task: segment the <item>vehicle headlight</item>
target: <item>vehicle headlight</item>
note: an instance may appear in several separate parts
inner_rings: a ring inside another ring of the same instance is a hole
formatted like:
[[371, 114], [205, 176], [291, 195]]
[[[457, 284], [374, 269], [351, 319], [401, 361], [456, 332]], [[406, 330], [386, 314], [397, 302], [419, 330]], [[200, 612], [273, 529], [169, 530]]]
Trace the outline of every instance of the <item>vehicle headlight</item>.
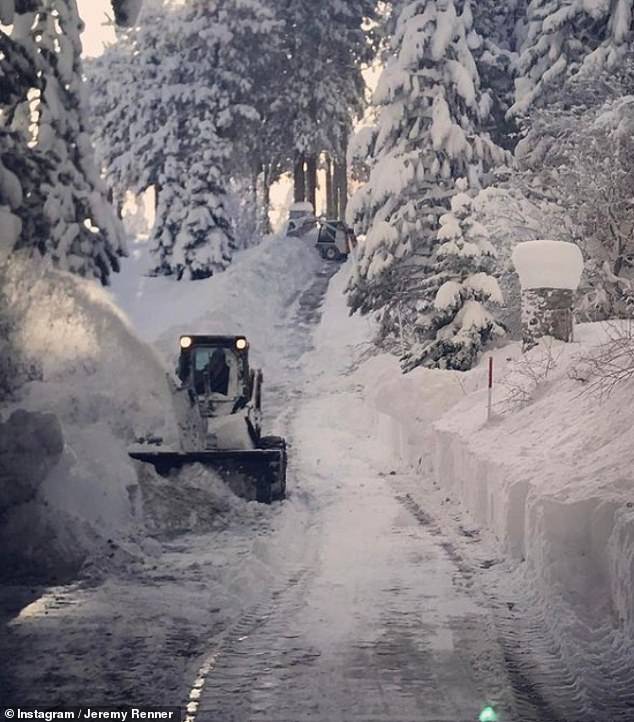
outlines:
[[236, 341], [236, 348], [239, 350], [244, 350], [248, 347], [248, 343], [246, 338], [238, 338]]
[[181, 349], [187, 349], [191, 347], [192, 345], [192, 338], [188, 336], [182, 336], [180, 339], [180, 345]]

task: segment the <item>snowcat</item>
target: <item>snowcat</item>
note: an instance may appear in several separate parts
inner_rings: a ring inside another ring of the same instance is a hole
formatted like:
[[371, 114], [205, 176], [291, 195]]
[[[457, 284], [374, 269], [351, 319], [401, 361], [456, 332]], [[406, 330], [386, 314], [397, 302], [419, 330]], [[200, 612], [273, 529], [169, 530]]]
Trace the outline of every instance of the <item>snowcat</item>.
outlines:
[[217, 471], [235, 493], [247, 499], [267, 503], [285, 497], [287, 456], [285, 440], [278, 436], [262, 436], [262, 394], [263, 376], [261, 370], [251, 369], [249, 363], [249, 344], [244, 336], [184, 335], [179, 338], [180, 352], [176, 373], [181, 385], [173, 384], [173, 398], [179, 429], [181, 449], [165, 448], [161, 439], [143, 439], [128, 452], [133, 459], [151, 463], [160, 475], [167, 475], [187, 464], [200, 463]]

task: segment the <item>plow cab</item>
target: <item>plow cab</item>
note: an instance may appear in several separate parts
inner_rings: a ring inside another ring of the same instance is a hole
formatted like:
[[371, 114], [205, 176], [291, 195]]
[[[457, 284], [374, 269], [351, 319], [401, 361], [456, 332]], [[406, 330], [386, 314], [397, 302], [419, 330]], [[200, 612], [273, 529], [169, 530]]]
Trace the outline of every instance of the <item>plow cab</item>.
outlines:
[[159, 473], [167, 474], [189, 463], [201, 463], [217, 471], [231, 488], [242, 497], [265, 502], [284, 497], [286, 488], [286, 443], [281, 437], [262, 436], [262, 372], [249, 366], [249, 345], [245, 336], [184, 335], [179, 338], [180, 353], [176, 372], [180, 385], [174, 389], [174, 405], [180, 431], [180, 449], [169, 449], [159, 446], [137, 446], [129, 451], [132, 458], [153, 464]]

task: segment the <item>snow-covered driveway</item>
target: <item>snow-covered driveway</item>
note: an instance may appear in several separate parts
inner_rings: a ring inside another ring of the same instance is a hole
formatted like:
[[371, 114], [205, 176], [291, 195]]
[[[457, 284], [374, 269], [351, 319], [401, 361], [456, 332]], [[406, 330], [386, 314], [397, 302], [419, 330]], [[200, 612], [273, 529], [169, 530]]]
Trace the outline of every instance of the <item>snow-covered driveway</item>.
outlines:
[[489, 610], [452, 553], [447, 541], [407, 492], [419, 486], [416, 479], [396, 474], [392, 467], [390, 447], [382, 438], [379, 420], [364, 399], [364, 390], [349, 372], [367, 337], [366, 321], [349, 321], [340, 295], [341, 277], [332, 285], [324, 327], [314, 329], [329, 273], [325, 267], [302, 295], [292, 325], [297, 346], [282, 363], [282, 383], [276, 378], [277, 427], [286, 433], [290, 444], [289, 498], [277, 511], [267, 540], [259, 540], [257, 554], [274, 572], [257, 601], [223, 637], [213, 641], [191, 681], [189, 708], [192, 719], [208, 722], [373, 720], [466, 722], [477, 719], [481, 710], [492, 703], [505, 720], [512, 720], [509, 686]]
[[382, 446], [371, 434], [367, 409], [357, 390], [338, 387], [329, 394], [322, 385], [313, 397], [303, 397], [290, 428], [294, 455], [293, 476], [296, 487], [285, 514], [294, 514], [297, 503], [307, 506], [306, 525], [277, 548], [292, 558], [287, 587], [271, 597], [246, 628], [242, 626], [215, 649], [202, 692], [196, 684], [197, 719], [227, 721], [373, 720], [469, 722], [489, 703], [503, 703], [503, 670], [495, 669], [495, 644], [487, 609], [478, 607], [478, 599], [433, 530], [421, 524], [396, 488], [404, 479], [390, 475]]
[[[294, 249], [298, 290], [289, 289], [272, 264], [266, 277], [258, 254], [270, 259], [266, 248], [254, 251], [239, 272], [250, 280], [240, 304], [229, 270], [218, 279], [217, 303], [228, 297], [239, 317], [222, 305], [200, 323], [238, 324], [264, 356], [267, 409], [275, 432], [285, 433], [290, 443], [289, 499], [268, 507], [220, 496], [218, 523], [207, 529], [146, 544], [147, 558], [139, 559], [114, 546], [103, 552], [109, 561], [75, 585], [28, 590], [32, 600], [3, 630], [0, 643], [14, 661], [0, 681], [3, 699], [19, 704], [187, 704], [191, 718], [201, 722], [358, 721], [473, 722], [487, 705], [494, 705], [502, 722], [551, 721], [525, 707], [518, 713], [514, 685], [507, 672], [508, 659], [476, 566], [465, 563], [458, 547], [480, 540], [462, 539], [433, 518], [419, 478], [397, 469], [381, 418], [367, 401], [368, 388], [353, 370], [367, 349], [368, 329], [365, 319], [348, 319], [342, 294], [344, 274], [331, 277], [334, 268]], [[204, 469], [184, 470], [204, 483]], [[164, 345], [172, 344], [176, 331], [164, 334]], [[199, 300], [201, 309], [213, 306], [208, 296]]]

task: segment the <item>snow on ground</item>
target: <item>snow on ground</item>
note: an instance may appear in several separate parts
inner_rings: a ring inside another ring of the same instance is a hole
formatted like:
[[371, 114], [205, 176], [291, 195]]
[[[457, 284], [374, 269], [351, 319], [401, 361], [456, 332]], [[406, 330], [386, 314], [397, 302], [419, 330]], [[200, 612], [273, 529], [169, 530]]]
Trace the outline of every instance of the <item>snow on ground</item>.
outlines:
[[[242, 332], [269, 342], [265, 373], [280, 385], [269, 392], [278, 427], [287, 433], [291, 447], [288, 501], [268, 507], [233, 500], [219, 487], [210, 495], [205, 472], [197, 466], [152, 491], [178, 501], [170, 518], [178, 537], [145, 542], [144, 556], [134, 556], [107, 575], [56, 588], [7, 588], [14, 616], [2, 630], [2, 648], [16, 661], [2, 667], [2, 699], [61, 704], [80, 697], [89, 685], [93, 701], [175, 704], [185, 700], [192, 684], [202, 709], [227, 710], [226, 720], [240, 708], [249, 710], [249, 719], [299, 719], [296, 709], [321, 719], [343, 719], [361, 708], [367, 720], [380, 711], [385, 719], [437, 719], [440, 712], [455, 722], [471, 719], [486, 702], [513, 707], [486, 605], [475, 599], [469, 574], [457, 575], [454, 559], [408, 508], [393, 486], [391, 471], [396, 459], [389, 439], [381, 436], [384, 416], [367, 404], [362, 379], [372, 327], [365, 319], [347, 319], [340, 294], [343, 273], [335, 277], [328, 294], [319, 331], [313, 336], [320, 298], [335, 267], [316, 261], [311, 249], [292, 246], [288, 268], [271, 263], [269, 275], [252, 280], [263, 296], [258, 304], [244, 291], [246, 305], [266, 309], [255, 318], [241, 316]], [[203, 325], [222, 319], [222, 303], [233, 304], [230, 294], [214, 295], [213, 283], [196, 287], [210, 291], [202, 311], [218, 309]], [[192, 516], [205, 516], [211, 498], [210, 518], [190, 521], [197, 534], [187, 534], [187, 495]], [[246, 275], [258, 249], [244, 256]], [[210, 673], [204, 690], [199, 685], [201, 668]], [[282, 289], [282, 300], [273, 300], [271, 288]], [[206, 497], [196, 497], [198, 483], [205, 485]], [[182, 322], [174, 312], [175, 334]], [[182, 298], [184, 311], [194, 303]], [[273, 327], [257, 329], [258, 320]]]
[[[363, 358], [372, 330], [362, 319], [348, 319], [342, 291], [346, 284], [345, 270], [333, 279], [315, 341], [322, 353], [307, 363], [309, 368], [332, 358], [333, 368], [348, 375], [324, 380], [335, 389], [353, 384], [365, 401], [368, 434], [377, 445], [376, 467], [391, 463], [407, 477], [413, 468], [419, 474], [418, 492], [425, 491], [423, 507], [436, 512], [447, 524], [450, 507], [462, 525], [476, 525], [478, 539], [489, 533], [491, 545], [506, 562], [489, 578], [498, 597], [514, 600], [508, 635], [533, 666], [536, 679], [542, 682], [547, 705], [566, 718], [581, 722], [605, 713], [612, 719], [627, 719], [634, 705], [631, 690], [634, 649], [634, 488], [631, 472], [634, 462], [630, 431], [634, 422], [634, 382], [630, 381], [605, 398], [588, 389], [587, 359], [615, 333], [615, 325], [585, 324], [576, 327], [576, 342], [569, 345], [548, 339], [524, 356], [518, 342], [492, 350], [496, 380], [492, 421], [487, 421], [487, 357], [470, 373], [422, 369], [401, 376], [396, 358], [386, 355]], [[310, 437], [328, 442], [328, 421], [323, 422]], [[302, 451], [303, 455], [327, 455], [318, 442]], [[324, 411], [318, 419], [330, 419], [333, 413]]]
[[269, 236], [259, 245], [236, 254], [231, 266], [224, 272], [211, 278], [188, 283], [180, 283], [165, 277], [152, 278], [142, 275], [148, 263], [144, 245], [133, 247], [133, 257], [113, 280], [112, 290], [118, 304], [128, 315], [143, 338], [156, 343], [168, 354], [176, 354], [178, 334], [183, 333], [209, 333], [244, 334], [250, 339], [256, 362], [266, 360], [268, 354], [280, 357], [280, 340], [270, 335], [301, 293], [312, 281], [319, 266], [319, 259], [313, 248], [299, 239]]
[[[342, 274], [334, 277], [324, 306], [321, 324], [313, 337], [314, 347], [304, 360], [306, 372], [303, 393], [290, 427], [293, 462], [292, 502], [309, 509], [301, 539], [288, 539], [298, 558], [293, 580], [253, 626], [223, 640], [204, 664], [203, 684], [195, 687], [195, 720], [232, 719], [255, 722], [375, 720], [402, 722], [441, 720], [469, 722], [488, 704], [494, 704], [507, 721], [515, 720], [511, 690], [505, 675], [503, 655], [494, 635], [490, 614], [468, 573], [458, 575], [453, 558], [407, 507], [394, 485], [391, 472], [395, 460], [389, 439], [381, 436], [380, 413], [367, 404], [356, 368], [363, 358], [372, 329], [363, 318], [349, 320], [340, 313]], [[285, 511], [296, 515], [297, 506]]]

